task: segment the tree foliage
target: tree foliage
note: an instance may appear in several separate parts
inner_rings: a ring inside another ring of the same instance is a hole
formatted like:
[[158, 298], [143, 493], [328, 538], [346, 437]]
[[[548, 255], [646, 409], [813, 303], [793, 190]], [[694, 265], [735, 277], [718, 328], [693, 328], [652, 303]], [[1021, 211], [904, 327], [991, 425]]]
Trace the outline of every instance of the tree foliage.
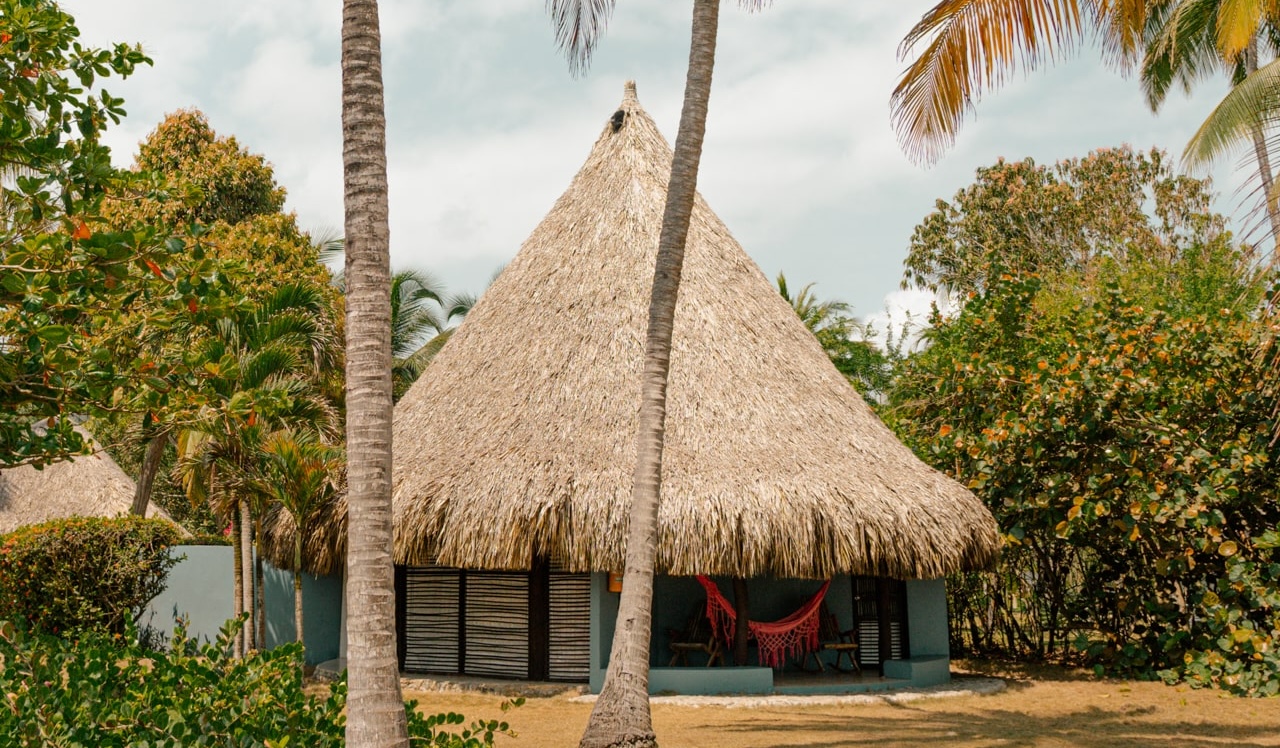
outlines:
[[1008, 545], [999, 572], [959, 580], [954, 630], [972, 646], [1054, 655], [1069, 643], [1104, 672], [1214, 683], [1249, 694], [1274, 694], [1280, 686], [1280, 552], [1280, 489], [1273, 466], [1279, 455], [1271, 437], [1276, 403], [1266, 384], [1273, 376], [1258, 350], [1273, 331], [1271, 317], [1258, 317], [1263, 284], [1249, 270], [1249, 257], [1216, 230], [1217, 216], [1191, 222], [1210, 230], [1162, 242], [1141, 231], [1097, 239], [1108, 250], [1080, 264], [1070, 252], [1037, 258], [1039, 273], [994, 275], [982, 253], [969, 254], [981, 272], [957, 265], [955, 277], [982, 277], [956, 318], [934, 318], [928, 348], [910, 357], [898, 377], [890, 415], [901, 436], [932, 464], [963, 482], [984, 499], [1000, 524]]
[[[123, 407], [125, 398], [148, 387], [151, 373], [137, 354], [136, 327], [177, 312], [202, 297], [205, 269], [201, 259], [187, 255], [185, 240], [133, 221], [109, 226], [103, 218], [109, 206], [134, 199], [154, 187], [145, 175], [122, 172], [111, 167], [109, 151], [100, 139], [104, 129], [124, 116], [123, 103], [100, 86], [108, 77], [125, 77], [150, 60], [135, 46], [119, 44], [105, 51], [81, 46], [73, 19], [47, 0], [3, 0], [0, 4], [0, 220], [0, 422], [0, 464], [43, 463], [84, 449], [67, 416]], [[155, 276], [156, 284], [141, 294], [134, 280]], [[48, 428], [36, 433], [30, 426], [37, 419], [46, 419]]]
[[1064, 272], [1088, 276], [1106, 258], [1123, 261], [1130, 255], [1162, 261], [1167, 266], [1194, 242], [1221, 241], [1225, 219], [1209, 211], [1211, 195], [1208, 182], [1175, 174], [1161, 150], [1140, 153], [1126, 147], [1093, 151], [1084, 158], [1063, 160], [1052, 166], [1039, 165], [1030, 159], [978, 168], [975, 183], [958, 191], [951, 201], [938, 200], [935, 210], [913, 231], [902, 285], [962, 295], [980, 291], [1001, 274], [1053, 273]]

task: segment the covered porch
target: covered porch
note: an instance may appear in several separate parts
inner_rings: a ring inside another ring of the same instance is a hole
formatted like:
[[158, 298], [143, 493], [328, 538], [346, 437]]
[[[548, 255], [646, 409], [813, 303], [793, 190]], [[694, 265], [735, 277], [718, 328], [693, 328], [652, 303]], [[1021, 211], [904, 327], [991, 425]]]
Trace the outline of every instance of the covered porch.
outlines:
[[[825, 666], [820, 671], [809, 658], [806, 671], [794, 657], [777, 669], [760, 665], [759, 653], [753, 645], [746, 666], [718, 663], [708, 666], [706, 653], [690, 653], [673, 663], [672, 643], [707, 599], [696, 578], [660, 576], [655, 579], [649, 684], [651, 693], [710, 694], [751, 693], [819, 694], [852, 693], [942, 684], [950, 681], [945, 589], [944, 580], [887, 580], [841, 575], [834, 577], [823, 601], [842, 632], [852, 630], [860, 673], [847, 666], [836, 668], [836, 651], [817, 651]], [[607, 668], [620, 594], [609, 589], [608, 574], [594, 573], [591, 578], [590, 691], [598, 694]], [[810, 598], [821, 583], [814, 580], [748, 579], [751, 620], [781, 620]], [[720, 588], [731, 595], [729, 580], [718, 579]], [[725, 652], [725, 660], [732, 664], [732, 653]]]

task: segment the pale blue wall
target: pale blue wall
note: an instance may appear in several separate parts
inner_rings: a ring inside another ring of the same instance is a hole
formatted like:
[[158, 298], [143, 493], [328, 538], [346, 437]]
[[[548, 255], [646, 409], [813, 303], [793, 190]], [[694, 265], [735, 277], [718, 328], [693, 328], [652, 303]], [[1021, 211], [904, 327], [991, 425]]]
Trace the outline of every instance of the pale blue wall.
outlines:
[[[305, 631], [306, 658], [307, 664], [318, 664], [338, 657], [341, 632], [341, 606], [342, 585], [340, 576], [317, 577], [304, 573], [302, 581], [304, 627]], [[295, 640], [293, 572], [277, 569], [268, 564], [264, 572], [267, 646], [272, 647]]]
[[[155, 598], [141, 618], [141, 624], [152, 626], [162, 633], [172, 632], [175, 613], [189, 617], [188, 636], [197, 641], [213, 641], [224, 623], [233, 616], [233, 549], [229, 546], [179, 546], [172, 553], [185, 557], [171, 569], [165, 591]], [[308, 664], [316, 664], [337, 657], [340, 636], [341, 584], [339, 577], [317, 578], [303, 575], [304, 613]], [[294, 639], [292, 575], [266, 564], [264, 569], [265, 585], [264, 602], [267, 614], [267, 646], [272, 647]]]
[[949, 657], [948, 618], [945, 579], [907, 580], [906, 585], [910, 657], [942, 656]]
[[164, 634], [171, 633], [177, 614], [189, 617], [188, 636], [193, 640], [203, 642], [214, 640], [224, 622], [232, 616], [234, 588], [232, 547], [226, 546], [180, 546], [172, 551], [173, 555], [184, 556], [169, 572], [166, 589], [150, 603], [148, 611], [142, 616], [141, 623], [151, 626]]

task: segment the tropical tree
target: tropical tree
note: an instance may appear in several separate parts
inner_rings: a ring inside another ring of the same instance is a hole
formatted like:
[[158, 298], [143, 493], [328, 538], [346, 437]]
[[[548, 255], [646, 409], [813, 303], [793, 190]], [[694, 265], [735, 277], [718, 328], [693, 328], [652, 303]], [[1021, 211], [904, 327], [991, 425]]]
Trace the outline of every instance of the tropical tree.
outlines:
[[875, 395], [886, 393], [891, 381], [891, 359], [870, 340], [873, 335], [872, 327], [849, 315], [850, 308], [847, 303], [834, 300], [820, 301], [812, 291], [814, 283], [808, 284], [793, 296], [789, 288], [784, 274], [780, 272], [776, 281], [780, 295], [790, 304], [805, 325], [816, 338], [834, 364], [870, 403], [875, 401]]
[[342, 468], [341, 450], [325, 444], [313, 432], [282, 429], [267, 436], [261, 445], [261, 457], [257, 477], [251, 480], [254, 490], [267, 498], [277, 511], [286, 511], [293, 521], [295, 529], [293, 564], [293, 574], [296, 641], [304, 641], [304, 617], [302, 587], [304, 541], [311, 521], [319, 510], [333, 497], [336, 491], [335, 479]]
[[392, 377], [388, 200], [384, 105], [378, 8], [377, 0], [343, 0], [342, 47], [342, 103], [347, 302], [346, 384], [348, 479], [348, 547], [346, 582], [349, 699], [346, 738], [352, 748], [408, 745], [406, 715], [401, 697], [396, 644], [394, 575], [392, 560], [391, 471]]
[[392, 274], [390, 294], [393, 397], [397, 401], [418, 378], [431, 360], [449, 338], [452, 332], [454, 320], [465, 316], [474, 303], [474, 298], [465, 294], [450, 296], [445, 293], [443, 284], [426, 272], [414, 270], [402, 270]]
[[[1221, 71], [1226, 72], [1235, 87], [1258, 71], [1263, 45], [1274, 58], [1278, 41], [1275, 10], [1263, 4], [1251, 4], [1247, 7], [1232, 0], [1167, 0], [1151, 4], [1148, 39], [1142, 63], [1141, 79], [1148, 103], [1155, 112], [1162, 105], [1170, 87], [1176, 83], [1188, 91], [1203, 77]], [[1229, 128], [1223, 133], [1221, 124], [1214, 124], [1218, 109], [1205, 121], [1211, 138], [1215, 129], [1219, 134], [1235, 133], [1233, 141], [1245, 136], [1252, 146], [1262, 205], [1274, 239], [1280, 242], [1280, 208], [1274, 186], [1275, 178], [1267, 141], [1268, 112], [1275, 109], [1274, 105], [1258, 103], [1239, 123], [1244, 127]], [[1202, 153], [1196, 145], [1205, 141], [1199, 133], [1187, 150], [1187, 162], [1194, 167], [1202, 166], [1217, 153]], [[1280, 259], [1273, 251], [1272, 264]]]
[[[1265, 692], [1269, 661], [1245, 662], [1269, 643], [1242, 639], [1214, 650], [1223, 626], [1273, 630], [1267, 601], [1278, 593], [1267, 529], [1275, 526], [1275, 477], [1256, 467], [1275, 459], [1270, 427], [1274, 395], [1261, 383], [1267, 367], [1256, 355], [1275, 320], [1259, 314], [1266, 276], [1253, 270], [1251, 254], [1222, 229], [1224, 218], [1207, 212], [1207, 185], [1188, 177], [1171, 177], [1154, 153], [1100, 152], [1053, 169], [1022, 162], [978, 169], [978, 180], [920, 224], [913, 241], [914, 269], [943, 268], [964, 301], [950, 318], [934, 315], [929, 344], [899, 366], [889, 408], [884, 411], [898, 435], [924, 459], [965, 483], [984, 499], [1002, 527], [1007, 546], [995, 571], [969, 574], [952, 581], [951, 609], [956, 648], [1008, 655], [1059, 656], [1070, 648], [1116, 674], [1186, 678]], [[1133, 205], [1149, 211], [1116, 208], [1124, 219], [1082, 222], [1072, 217], [1105, 207], [1090, 196], [1096, 180], [1115, 203], [1111, 187], [1144, 184], [1133, 192]], [[1060, 215], [1062, 248], [1037, 251], [1046, 242], [1023, 228]], [[907, 282], [918, 283], [937, 274], [914, 275], [910, 262]], [[1002, 267], [1001, 258], [1025, 259]]]
[[[252, 565], [252, 522], [262, 517], [266, 507], [253, 501], [263, 495], [253, 490], [253, 478], [262, 461], [260, 443], [271, 430], [290, 427], [321, 431], [331, 427], [335, 414], [315, 381], [318, 373], [334, 364], [335, 346], [333, 326], [327, 319], [328, 301], [316, 288], [303, 284], [284, 285], [260, 305], [245, 301], [235, 311], [224, 315], [196, 314], [182, 332], [189, 349], [183, 358], [195, 393], [189, 401], [192, 409], [177, 420], [178, 470], [190, 501], [211, 504], [218, 516], [238, 519], [239, 532], [232, 534], [236, 547], [237, 613], [254, 610], [253, 587], [244, 576]], [[244, 629], [251, 642], [255, 626]]]
[[[48, 0], [0, 0], [0, 199], [0, 406], [0, 465], [42, 464], [83, 451], [87, 446], [74, 428], [71, 415], [100, 414], [129, 407], [133, 394], [147, 392], [155, 372], [143, 367], [135, 331], [119, 324], [126, 315], [141, 324], [172, 314], [199, 298], [200, 284], [179, 287], [174, 277], [201, 272], [201, 264], [182, 257], [183, 240], [142, 225], [108, 226], [103, 217], [108, 203], [131, 200], [152, 188], [148, 179], [112, 168], [109, 149], [100, 141], [104, 130], [124, 116], [123, 101], [94, 87], [107, 78], [125, 78], [150, 61], [137, 46], [118, 44], [107, 50], [82, 46], [74, 20]], [[135, 295], [130, 281], [153, 273], [164, 280], [149, 297]]]
[[[448, 294], [443, 283], [430, 273], [421, 270], [407, 269], [392, 272], [390, 293], [393, 399], [398, 401], [448, 340], [454, 328], [454, 320], [464, 318], [477, 299], [469, 293]], [[340, 237], [326, 237], [314, 244], [320, 262], [327, 265], [344, 255], [346, 242]], [[332, 283], [345, 293], [345, 274], [339, 269], [332, 274]]]
[[[327, 287], [328, 272], [318, 263], [309, 237], [298, 229], [294, 216], [284, 212], [285, 190], [276, 183], [272, 167], [262, 155], [251, 153], [231, 137], [217, 135], [202, 112], [190, 108], [167, 115], [139, 146], [132, 171], [159, 181], [153, 191], [136, 199], [111, 203], [105, 211], [112, 225], [144, 224], [169, 234], [189, 225], [199, 231], [200, 243], [186, 247], [186, 253], [207, 261], [217, 278], [233, 278], [235, 283], [223, 285], [254, 303], [265, 299], [283, 284], [307, 283], [336, 302], [337, 294]], [[106, 425], [106, 432], [122, 434], [116, 456], [123, 466], [138, 467], [133, 512], [143, 514], [156, 487], [167, 509], [182, 514], [192, 510], [172, 504], [183, 493], [160, 468], [174, 464], [173, 438], [191, 389], [172, 377], [169, 389], [162, 397], [152, 397], [143, 413], [121, 413]], [[152, 325], [158, 333], [147, 336], [150, 358], [160, 364], [182, 360], [189, 342]], [[131, 291], [145, 293], [166, 279], [149, 276], [130, 283]]]

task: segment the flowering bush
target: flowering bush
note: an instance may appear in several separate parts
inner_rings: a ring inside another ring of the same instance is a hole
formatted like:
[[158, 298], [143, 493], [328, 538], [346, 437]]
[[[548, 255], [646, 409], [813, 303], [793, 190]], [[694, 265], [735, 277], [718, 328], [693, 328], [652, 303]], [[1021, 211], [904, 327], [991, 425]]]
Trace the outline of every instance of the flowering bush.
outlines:
[[164, 589], [169, 569], [177, 562], [168, 551], [179, 539], [179, 530], [165, 520], [124, 517], [120, 518], [73, 518], [24, 527], [0, 538], [0, 612], [11, 621], [32, 631], [56, 634], [93, 629], [120, 634], [146, 604]]

